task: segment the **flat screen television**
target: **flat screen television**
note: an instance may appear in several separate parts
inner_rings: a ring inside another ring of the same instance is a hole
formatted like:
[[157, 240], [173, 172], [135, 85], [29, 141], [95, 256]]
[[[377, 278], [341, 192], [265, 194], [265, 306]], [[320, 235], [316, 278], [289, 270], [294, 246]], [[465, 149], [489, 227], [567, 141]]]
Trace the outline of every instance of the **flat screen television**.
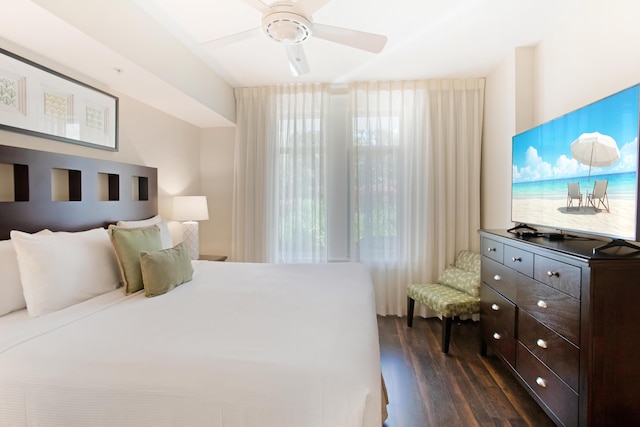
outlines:
[[513, 222], [565, 232], [570, 231], [607, 237], [619, 241], [640, 241], [638, 183], [639, 85], [636, 85], [512, 137], [512, 189], [511, 218]]

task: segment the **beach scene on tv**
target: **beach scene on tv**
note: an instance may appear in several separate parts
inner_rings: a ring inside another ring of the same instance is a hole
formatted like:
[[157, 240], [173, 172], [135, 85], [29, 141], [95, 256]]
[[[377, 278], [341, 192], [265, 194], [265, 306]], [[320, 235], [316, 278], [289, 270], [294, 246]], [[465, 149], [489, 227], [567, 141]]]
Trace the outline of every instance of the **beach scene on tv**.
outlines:
[[636, 231], [637, 176], [638, 170], [638, 85], [572, 112], [513, 137], [512, 152], [512, 222], [542, 226], [555, 229], [579, 231], [635, 241]]

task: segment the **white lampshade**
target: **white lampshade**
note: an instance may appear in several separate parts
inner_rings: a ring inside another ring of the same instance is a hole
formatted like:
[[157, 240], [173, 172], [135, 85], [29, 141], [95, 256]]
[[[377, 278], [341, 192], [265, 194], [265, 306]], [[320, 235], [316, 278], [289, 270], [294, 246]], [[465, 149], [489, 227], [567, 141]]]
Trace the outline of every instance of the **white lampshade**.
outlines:
[[173, 219], [177, 221], [194, 221], [209, 220], [206, 196], [176, 196], [173, 200]]
[[183, 221], [183, 237], [191, 258], [195, 260], [199, 258], [199, 234], [197, 221], [208, 220], [209, 218], [208, 214], [207, 201], [205, 196], [175, 196], [173, 202], [173, 219], [177, 221]]

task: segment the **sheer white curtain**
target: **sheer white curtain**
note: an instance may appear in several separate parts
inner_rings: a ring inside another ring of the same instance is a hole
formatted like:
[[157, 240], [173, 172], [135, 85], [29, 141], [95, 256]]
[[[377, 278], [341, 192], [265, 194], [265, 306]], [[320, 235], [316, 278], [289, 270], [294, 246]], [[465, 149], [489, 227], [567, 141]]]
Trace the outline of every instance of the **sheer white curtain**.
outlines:
[[366, 264], [370, 269], [375, 288], [378, 314], [406, 315], [406, 286], [411, 283], [423, 283], [434, 280], [446, 264], [452, 263], [457, 252], [463, 249], [479, 250], [479, 238], [477, 233], [480, 223], [480, 157], [484, 94], [484, 79], [470, 80], [422, 81], [380, 83], [356, 83], [349, 86], [353, 127], [351, 212], [352, 224], [352, 259]]
[[232, 256], [234, 261], [265, 262], [321, 262], [327, 260], [326, 211], [326, 140], [329, 105], [329, 86], [321, 84], [301, 84], [272, 87], [236, 89], [237, 118], [232, 243]]

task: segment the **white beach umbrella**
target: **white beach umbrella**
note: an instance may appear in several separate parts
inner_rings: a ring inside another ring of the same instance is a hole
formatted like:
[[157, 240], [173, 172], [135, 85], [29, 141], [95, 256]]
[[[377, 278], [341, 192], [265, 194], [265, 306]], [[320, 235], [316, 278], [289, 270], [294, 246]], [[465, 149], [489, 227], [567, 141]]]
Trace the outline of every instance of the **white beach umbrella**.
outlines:
[[597, 131], [592, 133], [584, 133], [571, 143], [571, 149], [572, 157], [582, 164], [589, 165], [589, 181], [592, 166], [599, 167], [610, 166], [616, 163], [620, 158], [620, 152], [614, 139], [610, 136], [601, 134]]

